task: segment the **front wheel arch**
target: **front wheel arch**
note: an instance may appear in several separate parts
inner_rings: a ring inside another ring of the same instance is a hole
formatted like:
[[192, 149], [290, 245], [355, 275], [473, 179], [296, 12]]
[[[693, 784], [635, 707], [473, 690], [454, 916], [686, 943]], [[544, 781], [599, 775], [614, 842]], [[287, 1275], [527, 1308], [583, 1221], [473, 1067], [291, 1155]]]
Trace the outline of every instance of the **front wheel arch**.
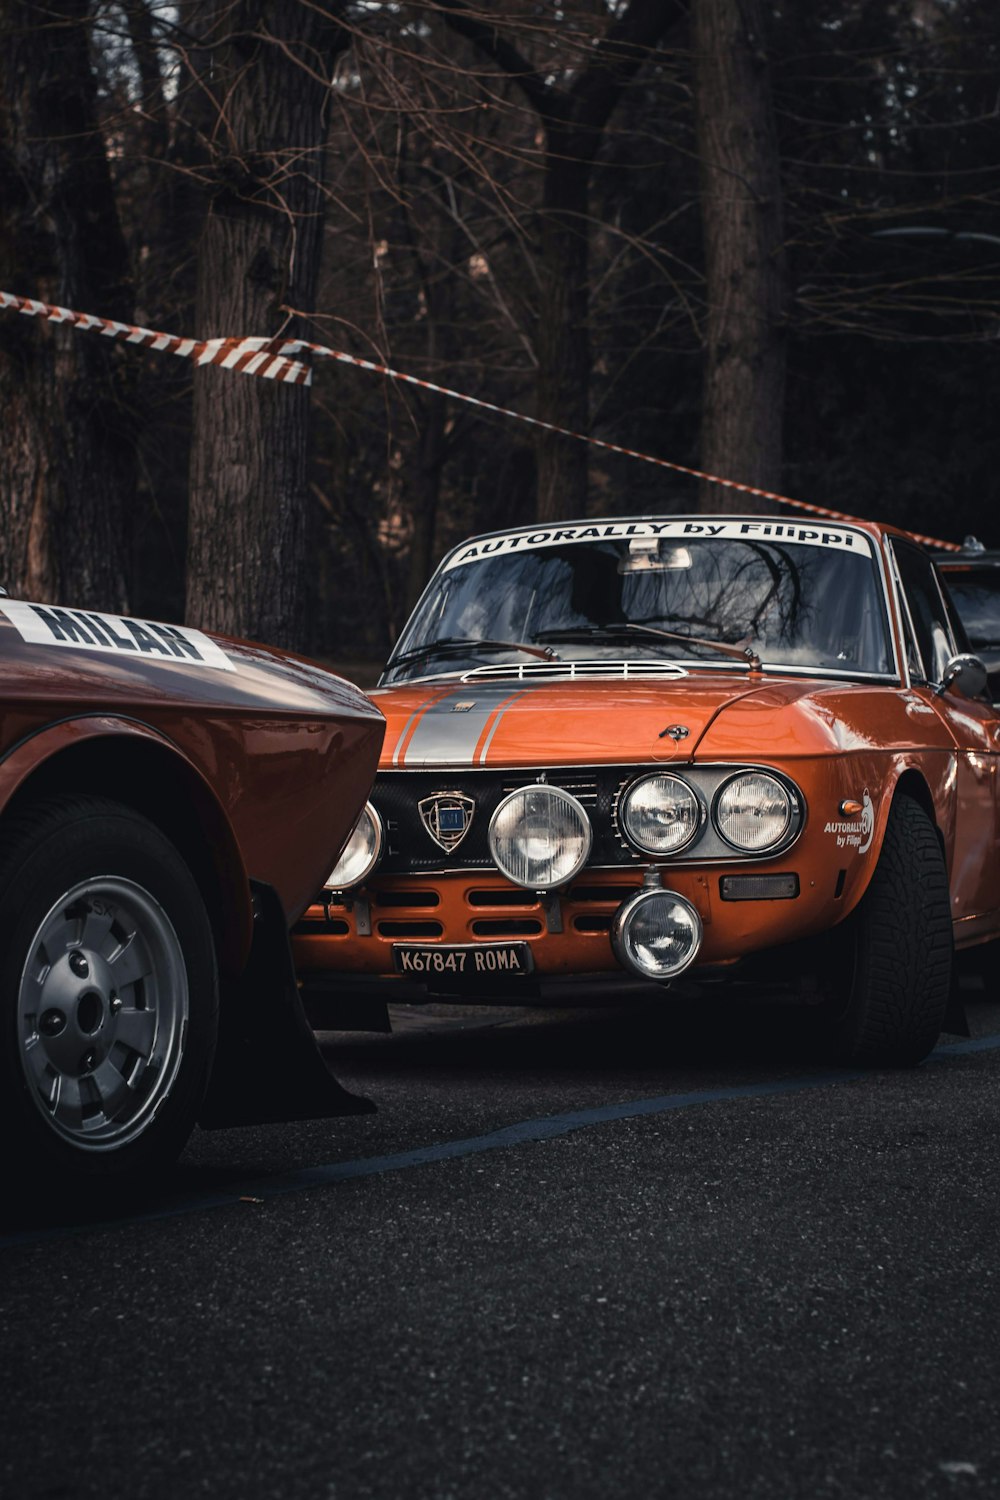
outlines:
[[126, 805], [153, 823], [177, 848], [198, 883], [212, 925], [220, 969], [224, 975], [236, 976], [245, 966], [252, 938], [252, 910], [249, 881], [242, 855], [227, 816], [206, 780], [176, 749], [147, 726], [125, 720], [114, 722], [114, 727], [83, 718], [66, 725], [47, 726], [8, 755], [4, 769], [14, 774], [15, 785], [0, 813], [0, 831], [27, 806], [40, 799], [62, 793], [106, 797]]
[[921, 807], [933, 825], [943, 852], [945, 848], [943, 835], [938, 825], [934, 801], [928, 783], [920, 772], [911, 766], [902, 772], [893, 789], [893, 798], [903, 795], [907, 796]]
[[950, 999], [953, 945], [948, 875], [939, 830], [925, 808], [903, 790], [893, 798], [878, 859], [862, 899], [844, 923], [831, 930], [826, 947], [822, 981], [829, 997], [816, 1013], [817, 1039], [828, 1056], [842, 1064], [869, 1066], [913, 1066], [931, 1051], [944, 1024]]
[[944, 836], [937, 820], [937, 812], [931, 790], [921, 771], [912, 766], [905, 766], [893, 781], [888, 777], [879, 789], [874, 836], [868, 853], [863, 856], [853, 855], [864, 864], [856, 878], [849, 875], [846, 892], [835, 924], [838, 929], [851, 919], [864, 900], [874, 878], [893, 807], [900, 797], [908, 798], [924, 812], [934, 829], [943, 857], [947, 864], [947, 851]]

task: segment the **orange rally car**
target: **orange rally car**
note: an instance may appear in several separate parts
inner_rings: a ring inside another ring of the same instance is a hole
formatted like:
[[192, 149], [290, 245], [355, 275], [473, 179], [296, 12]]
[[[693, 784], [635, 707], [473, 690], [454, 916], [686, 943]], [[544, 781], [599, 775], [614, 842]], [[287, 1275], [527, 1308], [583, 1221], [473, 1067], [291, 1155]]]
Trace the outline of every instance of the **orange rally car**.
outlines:
[[826, 1054], [847, 1062], [909, 1064], [926, 1056], [949, 1017], [953, 949], [982, 944], [1000, 933], [997, 772], [1000, 719], [932, 561], [904, 534], [876, 525], [699, 515], [592, 520], [492, 533], [465, 541], [442, 559], [372, 694], [389, 724], [376, 785], [343, 855], [294, 932], [296, 966], [312, 1004], [337, 995], [482, 999], [551, 995], [553, 981], [600, 975], [620, 990], [623, 975], [706, 994], [693, 981], [762, 981], [809, 1007]]

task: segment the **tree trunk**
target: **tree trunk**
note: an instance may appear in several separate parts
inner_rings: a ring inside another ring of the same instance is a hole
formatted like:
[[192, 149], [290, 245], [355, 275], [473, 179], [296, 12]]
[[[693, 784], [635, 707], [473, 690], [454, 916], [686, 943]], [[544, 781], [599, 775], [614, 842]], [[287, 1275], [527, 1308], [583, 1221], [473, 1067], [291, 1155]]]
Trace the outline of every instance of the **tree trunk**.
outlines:
[[[0, 517], [0, 583], [24, 597], [119, 611], [127, 608], [128, 531], [135, 493], [134, 431], [122, 389], [128, 382], [129, 357], [95, 334], [35, 323], [7, 312], [0, 323]], [[128, 264], [97, 114], [89, 50], [87, 0], [48, 0], [45, 5], [3, 0], [0, 12], [0, 283], [7, 290], [127, 322], [133, 318]]]
[[[457, 192], [461, 174], [452, 174], [447, 187], [437, 186], [444, 212], [432, 222], [422, 241], [411, 211], [415, 187], [418, 192], [423, 178], [406, 171], [411, 149], [407, 132], [402, 132], [398, 149], [398, 180], [403, 193], [399, 207], [400, 238], [407, 245], [423, 301], [422, 325], [426, 342], [426, 369], [431, 380], [448, 379], [450, 362], [456, 350], [456, 309], [457, 273], [441, 268], [459, 266], [465, 241], [448, 209]], [[403, 478], [403, 493], [412, 526], [403, 602], [407, 613], [414, 607], [429, 579], [435, 559], [437, 527], [443, 474], [451, 446], [450, 404], [447, 398], [433, 392], [411, 394], [418, 434], [415, 460]]]
[[[200, 337], [297, 334], [298, 322], [285, 309], [313, 309], [323, 225], [322, 157], [330, 61], [350, 40], [331, 12], [294, 0], [217, 0], [214, 14], [220, 33], [207, 36], [212, 48], [212, 81], [218, 112], [212, 200], [199, 255], [197, 330]], [[307, 473], [310, 407], [308, 390], [207, 367], [196, 372], [188, 536], [187, 619], [196, 625], [300, 649], [308, 647], [308, 581], [314, 520]]]
[[[544, 185], [539, 269], [541, 281], [540, 308], [536, 334], [537, 375], [537, 414], [540, 419], [582, 434], [589, 433], [589, 391], [592, 365], [589, 324], [589, 260], [588, 189], [590, 161], [581, 158], [581, 143], [574, 143], [571, 132], [550, 125]], [[588, 486], [588, 450], [585, 443], [542, 430], [537, 437], [537, 517], [541, 523], [586, 514]]]
[[[573, 71], [567, 88], [557, 83], [544, 71], [532, 67], [510, 39], [502, 19], [486, 21], [488, 10], [468, 11], [463, 0], [438, 0], [448, 25], [471, 41], [515, 82], [537, 113], [546, 137], [539, 267], [541, 286], [535, 336], [538, 366], [536, 414], [540, 419], [582, 434], [588, 434], [591, 357], [589, 322], [589, 187], [591, 170], [605, 127], [622, 94], [666, 29], [673, 9], [667, 0], [634, 0], [608, 9], [613, 15], [602, 37], [595, 34], [586, 67]], [[541, 430], [537, 438], [537, 518], [548, 521], [587, 513], [588, 457], [584, 443]]]
[[410, 610], [417, 602], [430, 576], [434, 562], [435, 541], [442, 473], [448, 452], [447, 426], [448, 412], [447, 398], [429, 393], [420, 410], [420, 427], [415, 471], [407, 487], [413, 528], [407, 568], [407, 606]]
[[[701, 465], [707, 471], [764, 488], [778, 490], [781, 481], [785, 387], [787, 282], [780, 169], [765, 47], [762, 0], [694, 0], [692, 14], [696, 72], [696, 106], [708, 307], [703, 390]], [[732, 511], [748, 508], [745, 498], [707, 482], [700, 489], [701, 509]]]

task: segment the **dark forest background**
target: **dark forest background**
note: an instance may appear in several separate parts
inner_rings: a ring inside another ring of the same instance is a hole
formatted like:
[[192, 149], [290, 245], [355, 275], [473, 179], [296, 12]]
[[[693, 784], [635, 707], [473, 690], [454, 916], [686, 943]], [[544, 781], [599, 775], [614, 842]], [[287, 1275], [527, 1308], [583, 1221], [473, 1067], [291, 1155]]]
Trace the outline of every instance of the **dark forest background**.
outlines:
[[[846, 511], [958, 541], [968, 531], [1000, 544], [995, 511], [1000, 454], [1000, 13], [995, 0], [405, 0], [122, 0], [0, 0], [0, 289], [190, 337], [287, 334], [316, 340], [607, 440]], [[384, 656], [435, 560], [462, 534], [542, 517], [747, 507], [735, 496], [364, 372], [319, 362], [312, 392], [230, 374], [8, 313], [0, 313], [0, 581], [23, 596], [135, 612], [258, 637], [323, 655]]]

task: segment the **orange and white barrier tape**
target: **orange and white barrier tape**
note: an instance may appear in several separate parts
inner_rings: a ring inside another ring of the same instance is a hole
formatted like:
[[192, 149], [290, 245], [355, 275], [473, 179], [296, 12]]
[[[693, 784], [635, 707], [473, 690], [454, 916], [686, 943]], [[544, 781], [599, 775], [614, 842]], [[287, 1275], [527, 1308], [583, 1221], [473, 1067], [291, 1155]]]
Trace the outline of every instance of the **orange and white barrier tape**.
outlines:
[[203, 341], [171, 335], [64, 308], [0, 291], [0, 309], [12, 309], [29, 316], [39, 316], [56, 323], [68, 324], [131, 344], [170, 353], [193, 360], [198, 365], [216, 364], [235, 371], [291, 384], [311, 384], [311, 371], [306, 364], [287, 357], [282, 340], [258, 338], [219, 338]]
[[[313, 381], [310, 367], [294, 357], [304, 353], [342, 363], [457, 400], [484, 410], [611, 452], [833, 521], [850, 523], [858, 518], [833, 510], [657, 457], [566, 428], [333, 348], [300, 339], [229, 338], [197, 341], [89, 315], [0, 291], [0, 307], [98, 332], [125, 342], [191, 359], [198, 365], [214, 364], [236, 372], [308, 387]], [[960, 545], [910, 532], [917, 542], [937, 549], [960, 551]]]

